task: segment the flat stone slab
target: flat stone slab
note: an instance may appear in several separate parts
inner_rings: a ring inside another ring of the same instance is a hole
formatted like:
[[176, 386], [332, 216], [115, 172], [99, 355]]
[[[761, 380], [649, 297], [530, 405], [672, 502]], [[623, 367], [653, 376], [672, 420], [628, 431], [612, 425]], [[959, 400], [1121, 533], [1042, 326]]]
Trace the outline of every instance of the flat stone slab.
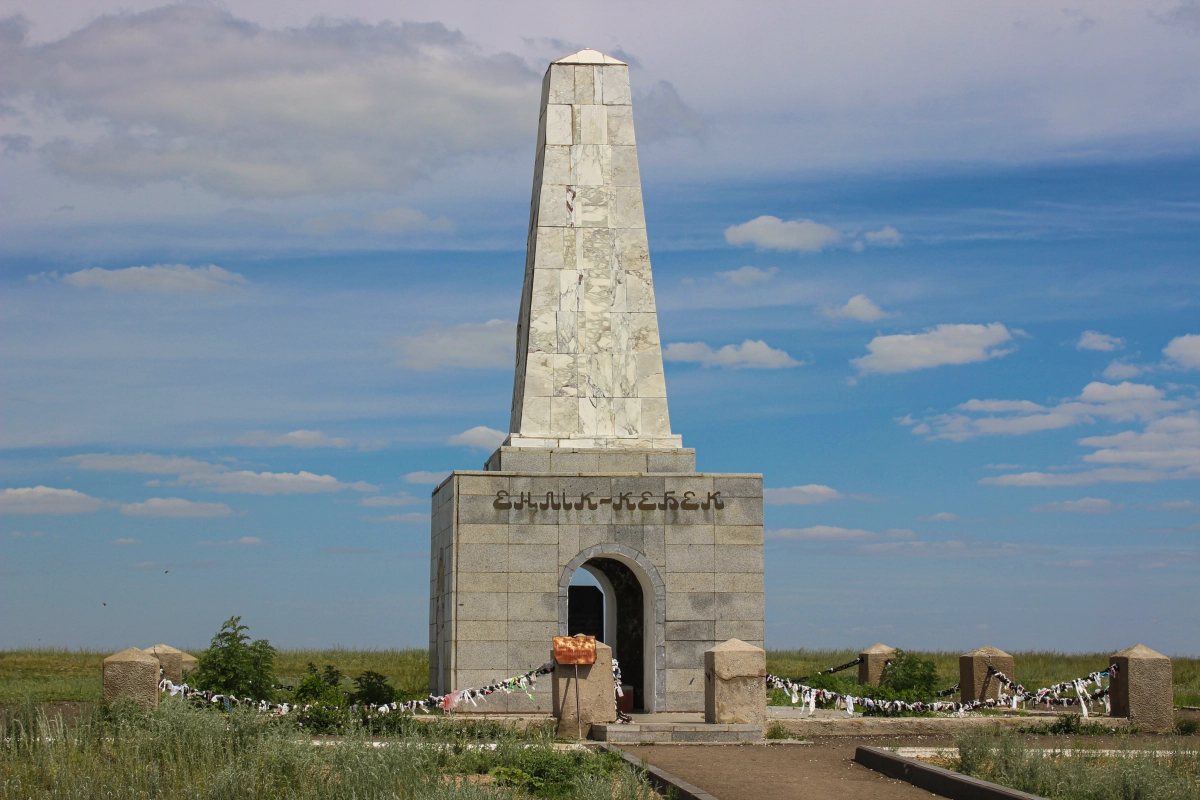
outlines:
[[596, 740], [617, 743], [736, 743], [762, 741], [763, 726], [731, 724], [704, 724], [663, 722], [659, 723], [593, 725], [591, 737]]

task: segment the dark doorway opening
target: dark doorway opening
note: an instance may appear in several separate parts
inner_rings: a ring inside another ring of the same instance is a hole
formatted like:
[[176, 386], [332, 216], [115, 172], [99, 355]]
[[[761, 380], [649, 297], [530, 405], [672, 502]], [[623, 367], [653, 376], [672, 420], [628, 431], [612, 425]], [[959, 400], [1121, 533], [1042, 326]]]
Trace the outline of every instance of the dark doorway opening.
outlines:
[[[601, 557], [588, 560], [583, 567], [604, 577], [601, 585], [607, 584], [603, 591], [593, 586], [570, 586], [568, 592], [568, 626], [570, 634], [581, 632], [593, 635], [613, 648], [613, 656], [619, 661], [623, 683], [634, 689], [634, 709], [641, 711], [647, 707], [646, 698], [652, 697], [653, 686], [647, 686], [644, 663], [645, 647], [645, 605], [641, 583], [632, 569], [619, 560]], [[604, 597], [600, 605], [602, 612], [606, 609], [615, 615], [615, 624], [601, 615], [599, 620], [595, 619], [596, 595], [607, 593], [610, 586], [612, 597]], [[603, 634], [607, 630], [615, 640], [609, 642]], [[584, 625], [591, 627], [585, 632]]]
[[593, 636], [598, 640], [605, 643], [605, 600], [603, 592], [599, 587], [587, 585], [570, 585], [568, 591], [568, 635], [582, 634], [588, 636]]

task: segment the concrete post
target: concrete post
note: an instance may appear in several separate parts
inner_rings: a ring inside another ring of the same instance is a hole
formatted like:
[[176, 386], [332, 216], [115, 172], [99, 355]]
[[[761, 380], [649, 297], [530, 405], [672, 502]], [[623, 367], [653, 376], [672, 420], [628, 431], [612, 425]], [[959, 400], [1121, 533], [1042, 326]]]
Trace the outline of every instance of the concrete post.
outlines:
[[144, 708], [153, 709], [157, 707], [159, 698], [158, 688], [160, 668], [160, 663], [157, 658], [137, 648], [130, 648], [103, 659], [103, 694], [105, 702], [110, 703], [123, 698], [131, 699], [141, 704]]
[[764, 650], [737, 639], [731, 639], [704, 652], [705, 686], [705, 723], [764, 725], [766, 718], [766, 658]]
[[159, 644], [143, 650], [158, 659], [162, 668], [162, 677], [177, 685], [182, 683], [183, 678], [182, 651], [164, 644]]
[[1012, 656], [994, 647], [984, 646], [959, 657], [960, 689], [962, 703], [976, 700], [997, 699], [1002, 686], [996, 679], [989, 679], [988, 668], [990, 666], [1003, 673], [1009, 678], [1015, 680], [1015, 664]]
[[[555, 664], [552, 695], [553, 713], [558, 720], [558, 736], [565, 738], [575, 738], [581, 730], [583, 737], [587, 739], [592, 723], [610, 723], [616, 721], [615, 686], [612, 671], [612, 648], [600, 642], [596, 642], [596, 661], [593, 665], [581, 666]], [[578, 683], [580, 708], [578, 718], [576, 714], [576, 679]]]
[[877, 643], [859, 654], [860, 662], [858, 666], [858, 685], [879, 686], [887, 663], [894, 658], [895, 649], [881, 643]]
[[1157, 732], [1168, 732], [1174, 727], [1172, 665], [1169, 658], [1139, 644], [1112, 655], [1109, 660], [1110, 664], [1116, 666], [1115, 674], [1110, 675], [1110, 697], [1111, 717], [1126, 717], [1139, 728]]

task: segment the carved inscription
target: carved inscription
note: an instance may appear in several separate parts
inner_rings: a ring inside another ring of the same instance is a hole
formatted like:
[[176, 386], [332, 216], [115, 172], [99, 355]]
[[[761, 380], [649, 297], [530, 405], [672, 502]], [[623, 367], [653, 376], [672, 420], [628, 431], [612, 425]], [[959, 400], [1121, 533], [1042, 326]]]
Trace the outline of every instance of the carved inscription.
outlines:
[[701, 500], [694, 491], [684, 491], [681, 496], [673, 489], [657, 495], [648, 490], [640, 493], [623, 491], [612, 497], [595, 497], [593, 492], [584, 493], [576, 499], [574, 495], [569, 497], [565, 491], [558, 492], [548, 491], [544, 496], [522, 491], [516, 497], [505, 490], [498, 490], [492, 505], [497, 510], [523, 510], [538, 511], [571, 509], [578, 510], [595, 510], [602, 505], [611, 505], [614, 510], [641, 511], [660, 510], [696, 510], [723, 509], [725, 504], [719, 491], [706, 493], [707, 497]]

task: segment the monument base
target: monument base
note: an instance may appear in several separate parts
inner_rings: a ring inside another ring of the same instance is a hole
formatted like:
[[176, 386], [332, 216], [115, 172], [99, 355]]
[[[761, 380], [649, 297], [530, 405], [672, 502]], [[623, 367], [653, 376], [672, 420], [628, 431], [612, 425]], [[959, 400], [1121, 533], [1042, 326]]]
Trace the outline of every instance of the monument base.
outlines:
[[[568, 589], [577, 570], [586, 568], [604, 588], [607, 635], [626, 682], [634, 687], [639, 712], [699, 711], [704, 708], [704, 651], [733, 637], [763, 647], [763, 510], [761, 474], [695, 473], [695, 451], [502, 448], [490, 457], [485, 471], [455, 471], [434, 491], [432, 513], [430, 652], [430, 687], [436, 694], [483, 685], [533, 669], [549, 660], [551, 637], [577, 633], [568, 629]], [[532, 693], [495, 694], [474, 710], [493, 712], [543, 712], [551, 710], [550, 680], [543, 680]]]

